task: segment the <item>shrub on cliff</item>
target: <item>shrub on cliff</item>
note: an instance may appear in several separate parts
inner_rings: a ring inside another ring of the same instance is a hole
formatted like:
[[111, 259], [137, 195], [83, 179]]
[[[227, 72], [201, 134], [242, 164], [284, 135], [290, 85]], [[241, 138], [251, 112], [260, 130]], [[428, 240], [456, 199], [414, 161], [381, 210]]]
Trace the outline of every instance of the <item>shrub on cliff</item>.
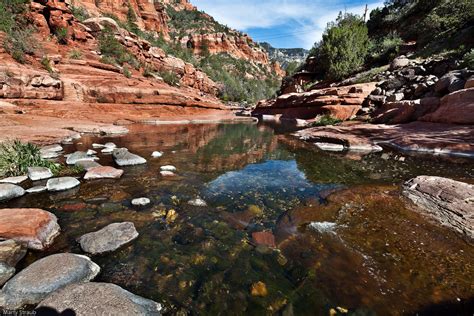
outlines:
[[28, 167], [46, 167], [51, 169], [54, 173], [58, 172], [60, 168], [53, 162], [41, 158], [40, 150], [37, 146], [30, 143], [23, 143], [17, 140], [0, 143], [0, 176], [17, 176], [26, 174]]
[[127, 63], [136, 68], [138, 63], [135, 57], [129, 53], [126, 49], [115, 37], [111, 29], [109, 28], [105, 28], [99, 37], [99, 49], [102, 55], [101, 61], [106, 63], [122, 65], [125, 63]]
[[386, 64], [392, 61], [397, 55], [399, 53], [400, 47], [403, 43], [402, 39], [397, 32], [390, 32], [388, 35], [381, 38], [372, 40], [369, 47], [369, 56], [372, 62], [379, 64]]
[[368, 32], [367, 27], [364, 22], [359, 16], [347, 13], [345, 14], [340, 13], [335, 22], [329, 23], [323, 35], [321, 42], [317, 43], [310, 53], [317, 58], [319, 67], [318, 71], [325, 79], [334, 80], [340, 80], [356, 71], [363, 65], [368, 52], [369, 44]]
[[33, 31], [32, 24], [25, 15], [27, 11], [27, 4], [31, 1], [27, 0], [2, 0], [0, 3], [0, 31], [6, 32], [6, 38], [4, 42], [4, 49], [16, 60], [21, 63], [25, 62], [25, 54], [30, 54], [34, 53], [35, 47], [34, 41], [30, 38]]

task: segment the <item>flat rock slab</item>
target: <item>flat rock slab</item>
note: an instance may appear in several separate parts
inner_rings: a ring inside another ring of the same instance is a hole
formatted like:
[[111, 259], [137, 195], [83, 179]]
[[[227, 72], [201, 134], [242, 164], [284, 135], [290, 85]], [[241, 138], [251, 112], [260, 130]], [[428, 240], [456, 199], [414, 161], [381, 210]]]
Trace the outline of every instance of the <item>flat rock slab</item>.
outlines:
[[73, 153], [67, 157], [66, 162], [69, 165], [75, 165], [77, 162], [82, 161], [94, 161], [99, 159], [97, 157], [88, 155], [86, 152], [78, 151]]
[[94, 161], [87, 160], [83, 160], [75, 163], [75, 166], [80, 167], [87, 171], [88, 171], [93, 168], [100, 167], [102, 166], [98, 163]]
[[418, 206], [417, 210], [426, 215], [430, 216], [443, 225], [448, 227], [474, 240], [474, 185], [445, 178], [429, 176], [420, 176], [406, 182], [403, 187], [403, 194]]
[[45, 299], [48, 295], [65, 286], [71, 284], [89, 281], [96, 277], [100, 271], [100, 267], [85, 256], [81, 255], [66, 253], [59, 253], [43, 258], [35, 262], [17, 274], [5, 284], [0, 293], [0, 306], [9, 309], [17, 309], [25, 305], [31, 305], [36, 304]]
[[144, 164], [147, 162], [145, 158], [129, 152], [128, 149], [124, 148], [119, 148], [121, 149], [115, 149], [113, 152], [113, 157], [118, 166], [127, 166]]
[[36, 181], [46, 179], [53, 177], [53, 174], [49, 168], [43, 167], [29, 167], [28, 170], [28, 176], [32, 181]]
[[115, 179], [119, 178], [123, 175], [124, 171], [120, 169], [118, 169], [108, 166], [99, 166], [101, 167], [96, 167], [88, 170], [84, 177], [84, 179], [88, 180], [91, 179]]
[[131, 203], [132, 205], [137, 206], [145, 206], [151, 203], [150, 199], [142, 197], [143, 198], [137, 198], [132, 200]]
[[58, 191], [62, 191], [71, 189], [80, 185], [80, 181], [75, 178], [71, 177], [62, 177], [60, 178], [56, 178], [48, 180], [46, 186], [48, 190], [54, 192]]
[[8, 239], [12, 239], [19, 242], [26, 243], [28, 248], [33, 249], [42, 250], [50, 245], [55, 237], [59, 234], [60, 229], [55, 215], [44, 210], [31, 208], [29, 209], [0, 209], [0, 238]]
[[123, 289], [115, 284], [90, 282], [90, 283], [75, 284], [69, 285], [57, 291], [49, 296], [38, 305], [37, 310], [40, 311], [42, 307], [51, 308], [61, 313], [68, 309], [74, 311], [75, 315], [79, 316], [100, 315], [161, 315], [162, 305], [148, 299], [136, 295]]
[[1, 183], [0, 186], [0, 202], [5, 201], [11, 200], [11, 199], [23, 196], [25, 194], [25, 190], [21, 187], [14, 184], [6, 183]]
[[26, 176], [17, 176], [15, 177], [11, 177], [5, 178], [0, 180], [0, 184], [1, 183], [19, 184], [27, 180], [29, 178]]
[[51, 145], [45, 146], [40, 149], [41, 152], [59, 152], [63, 150], [63, 147], [61, 145], [57, 144], [55, 144]]
[[134, 224], [130, 222], [125, 222], [121, 223], [114, 223], [107, 226], [98, 231], [86, 234], [80, 237], [78, 241], [85, 252], [92, 254], [99, 254], [114, 251], [137, 238], [139, 234], [136, 230]]
[[34, 186], [34, 187], [27, 189], [26, 192], [31, 194], [34, 193], [40, 193], [45, 192], [47, 191], [47, 187], [45, 186]]

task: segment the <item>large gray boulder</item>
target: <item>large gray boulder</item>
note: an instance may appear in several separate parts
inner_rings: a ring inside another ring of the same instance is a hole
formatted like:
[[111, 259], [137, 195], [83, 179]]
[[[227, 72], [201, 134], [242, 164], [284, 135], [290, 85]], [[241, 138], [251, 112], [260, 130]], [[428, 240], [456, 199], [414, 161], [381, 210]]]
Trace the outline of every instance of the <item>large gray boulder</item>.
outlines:
[[80, 185], [80, 181], [75, 178], [71, 177], [63, 177], [59, 178], [49, 179], [46, 185], [48, 191], [56, 192], [57, 191], [62, 191], [71, 189]]
[[35, 262], [17, 274], [5, 284], [0, 293], [0, 306], [6, 309], [18, 309], [25, 305], [31, 305], [36, 304], [44, 299], [50, 294], [65, 286], [76, 283], [86, 282], [92, 280], [100, 271], [100, 267], [85, 256], [67, 253], [51, 255]]
[[136, 230], [134, 224], [130, 222], [124, 222], [122, 223], [114, 223], [107, 226], [98, 231], [89, 233], [82, 236], [78, 239], [82, 249], [86, 252], [92, 254], [99, 254], [114, 251], [137, 238], [139, 234]]
[[124, 148], [118, 148], [120, 149], [115, 149], [113, 152], [113, 157], [118, 166], [127, 166], [144, 164], [147, 162], [145, 158], [129, 152], [128, 149]]
[[25, 190], [21, 187], [13, 184], [7, 183], [0, 183], [0, 202], [5, 201], [11, 200], [11, 199], [23, 196], [25, 194]]
[[417, 210], [423, 214], [427, 215], [444, 225], [470, 238], [474, 239], [474, 185], [445, 178], [430, 176], [420, 176], [406, 182], [403, 187], [403, 194], [416, 204]]
[[117, 285], [106, 283], [100, 283], [90, 282], [92, 283], [73, 284], [65, 287], [57, 291], [49, 296], [40, 303], [37, 308], [39, 311], [43, 307], [51, 308], [61, 313], [68, 309], [72, 310], [78, 316], [103, 315], [161, 315], [162, 305], [148, 299], [143, 298], [125, 290]]

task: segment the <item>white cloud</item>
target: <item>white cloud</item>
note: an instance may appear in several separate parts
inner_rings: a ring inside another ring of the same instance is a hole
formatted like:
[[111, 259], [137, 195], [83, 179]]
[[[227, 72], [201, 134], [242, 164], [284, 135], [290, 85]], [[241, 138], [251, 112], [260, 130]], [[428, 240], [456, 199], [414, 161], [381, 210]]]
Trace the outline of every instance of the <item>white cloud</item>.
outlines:
[[[192, 3], [196, 5], [198, 9], [203, 10], [213, 16], [216, 20], [233, 28], [243, 31], [253, 28], [257, 28], [268, 29], [267, 36], [269, 40], [276, 38], [283, 38], [286, 36], [294, 36], [298, 38], [301, 45], [306, 48], [310, 48], [314, 42], [320, 40], [327, 23], [334, 20], [340, 11], [345, 11], [358, 14], [364, 13], [365, 5], [350, 5], [351, 0], [337, 0], [333, 1], [321, 0], [244, 0], [237, 1], [218, 0], [193, 0]], [[295, 28], [282, 31], [280, 27], [273, 34], [271, 28], [287, 24], [295, 25]], [[369, 4], [369, 11], [375, 8], [383, 5], [383, 1], [372, 0], [372, 4]]]

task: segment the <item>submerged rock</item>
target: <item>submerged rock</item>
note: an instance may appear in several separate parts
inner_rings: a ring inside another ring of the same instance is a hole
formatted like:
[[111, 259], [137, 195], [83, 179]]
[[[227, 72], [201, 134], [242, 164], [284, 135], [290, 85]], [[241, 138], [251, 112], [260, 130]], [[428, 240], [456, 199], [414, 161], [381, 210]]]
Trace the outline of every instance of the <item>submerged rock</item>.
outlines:
[[142, 197], [143, 198], [137, 198], [132, 200], [131, 203], [132, 205], [137, 206], [145, 206], [151, 203], [150, 199]]
[[411, 200], [417, 206], [416, 210], [433, 218], [440, 223], [474, 240], [474, 185], [446, 178], [430, 176], [420, 176], [406, 182], [403, 186], [403, 194]]
[[17, 176], [15, 177], [11, 177], [5, 178], [0, 180], [0, 184], [1, 183], [19, 184], [27, 180], [29, 178], [26, 176]]
[[262, 245], [274, 248], [276, 247], [275, 240], [275, 238], [272, 232], [263, 231], [261, 232], [256, 232], [252, 233], [252, 238], [253, 242], [257, 245]]
[[127, 166], [144, 164], [148, 161], [142, 157], [135, 154], [129, 152], [128, 149], [124, 148], [119, 148], [121, 149], [115, 149], [113, 152], [113, 157], [116, 163], [120, 166]]
[[193, 206], [200, 207], [206, 207], [207, 205], [207, 203], [203, 200], [199, 198], [198, 198], [188, 201], [188, 204]]
[[28, 176], [32, 181], [36, 181], [46, 179], [53, 177], [53, 174], [49, 168], [43, 167], [29, 167], [28, 170]]
[[76, 178], [70, 177], [62, 177], [60, 178], [56, 178], [48, 180], [46, 186], [48, 190], [54, 192], [58, 191], [62, 191], [71, 189], [80, 185], [80, 183]]
[[75, 163], [75, 166], [80, 167], [87, 171], [88, 171], [93, 168], [100, 167], [102, 166], [98, 163], [94, 161], [90, 161], [86, 160], [84, 161], [79, 161]]
[[85, 256], [81, 255], [65, 253], [56, 254], [40, 259], [21, 271], [5, 284], [0, 293], [0, 306], [9, 309], [18, 309], [25, 305], [31, 305], [36, 304], [47, 297], [48, 295], [65, 286], [71, 284], [85, 282], [92, 280], [100, 271], [100, 267]]
[[330, 222], [312, 222], [307, 226], [311, 229], [320, 233], [334, 233], [334, 229], [336, 228], [336, 223]]
[[124, 171], [120, 169], [118, 169], [108, 166], [100, 166], [98, 167], [92, 168], [88, 170], [84, 177], [84, 179], [88, 180], [91, 179], [105, 179], [103, 178], [111, 179], [115, 179], [119, 178], [123, 175]]
[[134, 224], [131, 222], [124, 222], [122, 223], [114, 223], [107, 226], [98, 231], [89, 233], [82, 236], [78, 239], [82, 249], [86, 252], [92, 254], [99, 254], [114, 251], [137, 238], [139, 234], [136, 230]]
[[314, 144], [317, 147], [321, 150], [328, 151], [342, 151], [344, 150], [344, 146], [342, 144], [328, 143], [318, 142]]
[[77, 151], [67, 157], [66, 162], [69, 165], [75, 165], [77, 162], [82, 161], [94, 161], [99, 159], [97, 157], [88, 155], [86, 152], [78, 151]]
[[59, 234], [60, 227], [58, 225], [56, 216], [53, 214], [44, 210], [38, 209], [0, 209], [0, 238], [12, 239], [16, 241], [26, 243], [28, 248], [42, 250], [50, 245], [55, 237]]
[[52, 308], [61, 314], [67, 310], [73, 310], [77, 316], [101, 315], [161, 315], [162, 305], [148, 299], [143, 298], [125, 290], [117, 285], [108, 283], [98, 283], [92, 282], [86, 283], [69, 285], [55, 292], [42, 301], [38, 306], [37, 309], [41, 310], [42, 307]]
[[11, 199], [23, 196], [25, 194], [25, 190], [21, 187], [14, 184], [6, 183], [1, 183], [0, 186], [0, 202], [5, 201], [11, 200]]

